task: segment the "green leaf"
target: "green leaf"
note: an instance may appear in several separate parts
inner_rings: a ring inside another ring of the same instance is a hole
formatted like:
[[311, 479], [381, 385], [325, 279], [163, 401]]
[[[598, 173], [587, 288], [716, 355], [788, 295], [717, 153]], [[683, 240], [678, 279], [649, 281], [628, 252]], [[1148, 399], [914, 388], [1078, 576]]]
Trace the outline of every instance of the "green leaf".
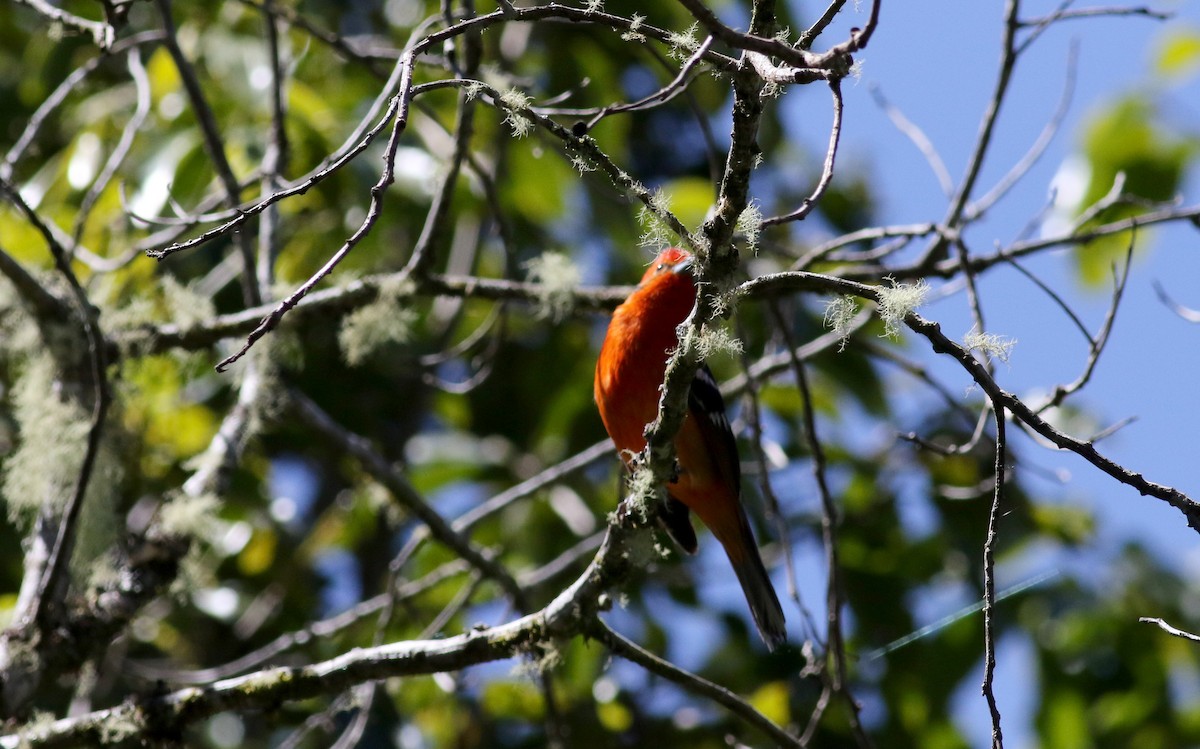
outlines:
[[1084, 749], [1093, 746], [1089, 733], [1087, 714], [1087, 705], [1082, 696], [1075, 691], [1056, 691], [1047, 695], [1043, 703], [1041, 720], [1044, 746], [1050, 746], [1056, 749]]
[[698, 227], [703, 223], [713, 203], [714, 198], [713, 187], [709, 180], [696, 177], [684, 177], [671, 181], [662, 187], [663, 191], [669, 198], [670, 210], [689, 228]]
[[[1116, 101], [1092, 120], [1084, 137], [1084, 155], [1090, 167], [1090, 179], [1084, 198], [1077, 207], [1079, 214], [1092, 207], [1110, 191], [1119, 175], [1124, 175], [1123, 195], [1153, 202], [1169, 201], [1177, 194], [1188, 159], [1195, 149], [1193, 145], [1163, 130], [1157, 123], [1160, 118], [1154, 103], [1139, 95], [1130, 95]], [[1075, 256], [1080, 277], [1088, 286], [1106, 283], [1111, 276], [1113, 264], [1126, 253], [1132, 238], [1128, 232], [1099, 238], [1080, 247]], [[1122, 203], [1100, 213], [1088, 226], [1094, 226], [1145, 212], [1144, 206]]]
[[1175, 28], [1168, 32], [1153, 62], [1153, 66], [1155, 73], [1165, 78], [1187, 78], [1200, 67], [1200, 28]]
[[765, 684], [754, 692], [749, 698], [750, 704], [771, 720], [780, 725], [787, 725], [791, 720], [788, 687], [786, 681], [773, 681]]

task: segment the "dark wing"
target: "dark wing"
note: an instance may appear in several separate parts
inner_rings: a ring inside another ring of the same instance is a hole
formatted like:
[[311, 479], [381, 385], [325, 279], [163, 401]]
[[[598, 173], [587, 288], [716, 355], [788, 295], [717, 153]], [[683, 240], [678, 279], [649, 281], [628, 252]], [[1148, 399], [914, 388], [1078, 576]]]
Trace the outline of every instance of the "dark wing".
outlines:
[[725, 410], [725, 404], [716, 380], [707, 365], [701, 365], [692, 382], [688, 398], [689, 411], [694, 414], [701, 420], [700, 429], [712, 454], [719, 462], [735, 490], [740, 494], [740, 465], [735, 438]]
[[690, 512], [688, 507], [680, 501], [668, 495], [667, 502], [659, 507], [658, 519], [662, 527], [676, 544], [687, 554], [695, 554], [698, 549], [698, 540], [690, 519]]
[[[740, 493], [740, 467], [735, 439], [725, 409], [724, 401], [714, 376], [706, 365], [701, 365], [689, 389], [688, 402], [689, 412], [700, 422], [699, 427], [710, 453], [718, 462], [721, 472], [734, 488], [736, 493]], [[670, 495], [667, 501], [659, 510], [658, 519], [671, 538], [687, 553], [694, 554], [698, 546], [688, 507]]]

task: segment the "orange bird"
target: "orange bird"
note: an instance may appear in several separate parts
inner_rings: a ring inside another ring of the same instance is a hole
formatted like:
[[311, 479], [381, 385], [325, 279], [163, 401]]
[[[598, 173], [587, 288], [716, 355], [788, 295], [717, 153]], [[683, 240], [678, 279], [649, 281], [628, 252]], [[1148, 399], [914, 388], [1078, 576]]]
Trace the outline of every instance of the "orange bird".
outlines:
[[[659, 513], [659, 521], [681, 548], [695, 554], [698, 542], [688, 513], [694, 511], [722, 544], [743, 589], [760, 636], [772, 651], [785, 640], [785, 619], [777, 597], [760, 556], [754, 535], [740, 500], [740, 467], [736, 444], [717, 383], [707, 366], [701, 366], [690, 386], [686, 419], [674, 440], [679, 476], [668, 486], [668, 501]], [[669, 354], [678, 346], [676, 327], [687, 318], [696, 301], [696, 286], [691, 270], [693, 260], [688, 252], [673, 247], [659, 254], [632, 294], [615, 311], [600, 352], [593, 391], [603, 422], [628, 469], [647, 444], [643, 429], [657, 417], [659, 398]]]

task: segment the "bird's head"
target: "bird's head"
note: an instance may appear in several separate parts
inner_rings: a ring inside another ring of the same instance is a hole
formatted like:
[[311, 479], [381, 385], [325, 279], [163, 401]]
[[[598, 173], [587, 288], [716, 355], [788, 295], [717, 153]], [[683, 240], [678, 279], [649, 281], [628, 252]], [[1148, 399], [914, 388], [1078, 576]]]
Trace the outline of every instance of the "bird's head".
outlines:
[[672, 247], [661, 252], [646, 271], [641, 282], [644, 285], [659, 277], [670, 275], [691, 281], [690, 275], [694, 262], [692, 255], [685, 250]]

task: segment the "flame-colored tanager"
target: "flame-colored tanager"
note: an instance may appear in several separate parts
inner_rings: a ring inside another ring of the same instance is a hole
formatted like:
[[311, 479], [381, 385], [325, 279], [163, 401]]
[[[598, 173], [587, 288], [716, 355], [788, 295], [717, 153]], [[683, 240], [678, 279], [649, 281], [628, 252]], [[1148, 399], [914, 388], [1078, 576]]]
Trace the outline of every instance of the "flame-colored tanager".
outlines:
[[[785, 640], [785, 621], [781, 607], [760, 556], [754, 535], [740, 500], [740, 467], [736, 444], [718, 386], [710, 370], [702, 364], [689, 388], [687, 416], [674, 441], [679, 475], [668, 486], [668, 501], [658, 514], [662, 525], [685, 552], [695, 553], [698, 542], [688, 514], [694, 511], [722, 544], [740, 582], [761, 637], [772, 650]], [[673, 247], [661, 253], [646, 272], [637, 288], [615, 311], [600, 352], [593, 391], [602, 420], [628, 469], [646, 446], [645, 427], [655, 419], [669, 355], [678, 346], [676, 327], [688, 317], [696, 301], [696, 286], [692, 271], [692, 257], [685, 251]]]

